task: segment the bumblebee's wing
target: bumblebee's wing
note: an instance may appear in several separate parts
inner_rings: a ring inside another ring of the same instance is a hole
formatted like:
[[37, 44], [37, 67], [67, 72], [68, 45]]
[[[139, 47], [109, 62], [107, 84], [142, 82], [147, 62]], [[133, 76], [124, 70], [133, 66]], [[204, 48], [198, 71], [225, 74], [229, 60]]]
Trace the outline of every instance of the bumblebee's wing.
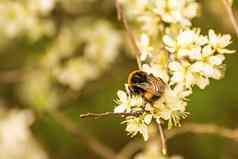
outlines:
[[153, 75], [149, 75], [148, 78], [148, 79], [150, 82], [150, 83], [156, 92], [163, 93], [165, 90], [166, 85], [164, 81], [159, 77], [154, 77]]
[[156, 88], [155, 90], [154, 86], [147, 82], [143, 82], [145, 83], [141, 83], [133, 84], [133, 86], [135, 86], [144, 90], [147, 92], [149, 92], [157, 96], [160, 96], [160, 92], [156, 91]]

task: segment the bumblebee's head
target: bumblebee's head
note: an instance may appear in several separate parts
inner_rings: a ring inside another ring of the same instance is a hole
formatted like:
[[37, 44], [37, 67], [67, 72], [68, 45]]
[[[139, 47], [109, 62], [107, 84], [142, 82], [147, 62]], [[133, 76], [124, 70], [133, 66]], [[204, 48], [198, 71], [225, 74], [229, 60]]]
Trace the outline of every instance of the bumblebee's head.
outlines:
[[133, 71], [132, 74], [131, 72], [128, 78], [129, 90], [132, 92], [130, 93], [137, 94], [141, 94], [145, 92], [145, 90], [135, 85], [140, 84], [147, 82], [147, 73], [139, 70], [135, 70], [137, 71]]
[[129, 79], [131, 83], [138, 84], [138, 83], [142, 83], [147, 81], [147, 74], [145, 72], [141, 71], [135, 71], [131, 73], [131, 77], [128, 77], [131, 79]]

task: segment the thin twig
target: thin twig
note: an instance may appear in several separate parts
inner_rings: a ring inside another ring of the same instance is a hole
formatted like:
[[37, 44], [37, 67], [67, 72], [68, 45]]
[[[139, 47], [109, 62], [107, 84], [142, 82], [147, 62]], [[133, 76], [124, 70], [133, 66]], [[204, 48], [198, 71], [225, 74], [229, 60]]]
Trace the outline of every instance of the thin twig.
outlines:
[[167, 140], [168, 139], [170, 139], [174, 137], [175, 136], [186, 133], [203, 134], [211, 134], [216, 135], [230, 139], [235, 141], [238, 142], [238, 128], [236, 129], [232, 129], [226, 128], [212, 124], [205, 124], [187, 123], [189, 124], [184, 124], [183, 127], [179, 128], [177, 128], [171, 131], [171, 130], [166, 131]]
[[121, 113], [110, 112], [98, 113], [88, 113], [82, 114], [81, 113], [80, 118], [84, 118], [91, 117], [95, 119], [102, 118], [102, 117], [115, 116], [121, 116], [119, 117], [128, 116], [138, 116], [142, 114], [143, 112], [144, 111], [139, 111], [137, 112]]
[[136, 52], [136, 56], [138, 68], [141, 69], [141, 63], [140, 58], [141, 52], [139, 48], [136, 43], [136, 41], [132, 32], [133, 31], [131, 31], [125, 16], [122, 5], [120, 4], [119, 0], [115, 0], [115, 5], [116, 7], [118, 20], [121, 21], [127, 33], [127, 34], [132, 46], [133, 46], [133, 48]]
[[112, 150], [108, 147], [100, 142], [94, 137], [92, 136], [87, 133], [87, 134], [82, 133], [82, 131], [76, 126], [74, 122], [73, 122], [62, 113], [58, 111], [53, 111], [55, 112], [50, 112], [50, 115], [53, 116], [56, 121], [64, 127], [64, 129], [71, 133], [71, 134], [77, 136], [75, 137], [80, 139], [80, 142], [82, 142], [86, 145], [99, 156], [105, 159], [114, 159], [112, 158], [121, 159], [126, 159], [123, 157], [118, 155]]
[[222, 0], [228, 15], [230, 20], [232, 24], [234, 29], [237, 36], [238, 38], [238, 23], [237, 23], [235, 15], [232, 9], [232, 5], [227, 1], [229, 0]]
[[158, 128], [160, 136], [161, 148], [161, 152], [163, 155], [167, 155], [167, 150], [166, 139], [163, 128], [162, 127], [161, 123], [158, 123]]

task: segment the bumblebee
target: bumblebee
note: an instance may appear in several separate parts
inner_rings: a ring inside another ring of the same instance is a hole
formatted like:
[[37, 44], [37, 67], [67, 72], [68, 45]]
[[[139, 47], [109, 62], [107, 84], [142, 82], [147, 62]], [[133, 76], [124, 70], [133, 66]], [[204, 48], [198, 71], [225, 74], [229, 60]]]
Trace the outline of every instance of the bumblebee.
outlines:
[[155, 77], [153, 74], [149, 74], [143, 71], [139, 70], [134, 70], [136, 71], [131, 72], [128, 77], [128, 85], [129, 91], [131, 94], [135, 94], [140, 95], [148, 102], [153, 103], [159, 99], [163, 94], [165, 90], [166, 86], [165, 82], [160, 78], [159, 77]]

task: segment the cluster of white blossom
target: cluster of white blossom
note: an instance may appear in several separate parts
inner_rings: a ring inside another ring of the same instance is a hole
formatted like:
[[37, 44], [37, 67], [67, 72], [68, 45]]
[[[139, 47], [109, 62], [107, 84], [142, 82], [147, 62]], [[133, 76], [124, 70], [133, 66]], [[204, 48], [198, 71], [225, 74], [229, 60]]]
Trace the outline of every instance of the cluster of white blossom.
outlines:
[[[1, 37], [0, 42], [0, 46], [6, 46], [10, 41], [20, 37], [27, 37], [34, 42], [45, 36], [53, 38], [57, 32], [58, 28], [58, 21], [54, 18], [58, 16], [53, 11], [58, 9], [62, 12], [76, 17], [83, 10], [91, 10], [94, 0], [66, 0], [68, 1], [62, 0], [16, 0], [18, 1], [10, 0], [0, 0], [0, 33]], [[60, 6], [61, 8], [56, 8]]]
[[33, 63], [33, 67], [35, 64], [39, 69], [31, 71], [26, 71], [27, 73], [24, 78], [24, 81], [19, 89], [21, 93], [19, 93], [25, 103], [38, 109], [53, 109], [61, 103], [60, 93], [60, 89], [54, 86], [55, 82], [68, 87], [72, 90], [78, 91], [89, 81], [97, 79], [108, 67], [116, 58], [118, 54], [121, 41], [121, 36], [113, 27], [110, 23], [104, 20], [99, 20], [95, 21], [91, 18], [83, 18], [72, 22], [68, 22], [63, 26], [57, 36], [49, 47], [43, 52], [38, 64]]
[[224, 53], [225, 54], [235, 53], [233, 52], [235, 51], [226, 49], [226, 48], [231, 42], [231, 36], [227, 34], [228, 35], [217, 35], [213, 30], [209, 30], [208, 36], [204, 36], [200, 34], [199, 30], [182, 30], [174, 40], [172, 36], [165, 35], [163, 39], [165, 44], [165, 48], [170, 52], [171, 60], [168, 65], [169, 71], [172, 76], [170, 82], [171, 85], [176, 84], [183, 84], [187, 89], [191, 89], [192, 85], [196, 85], [203, 90], [209, 83], [209, 78], [218, 79], [222, 79], [224, 71], [224, 65], [223, 63], [225, 59]]
[[17, 1], [1, 0], [0, 5], [0, 27], [1, 39], [0, 43], [1, 45], [5, 44], [8, 40], [12, 40], [20, 36], [26, 36], [32, 39], [32, 40], [36, 40], [41, 37], [45, 35], [50, 35], [54, 34], [55, 30], [54, 25], [49, 19], [40, 17], [46, 17], [54, 7], [55, 3], [55, 0], [21, 0]]
[[23, 103], [31, 107], [32, 108], [39, 110], [51, 110], [56, 108], [62, 101], [59, 95], [61, 95], [60, 94], [56, 87], [54, 87], [52, 75], [46, 70], [39, 70], [35, 71], [28, 71], [24, 78], [23, 82], [22, 83], [17, 90], [18, 96], [22, 99]]
[[156, 32], [160, 34], [160, 31], [165, 29], [165, 24], [175, 25], [179, 25], [183, 27], [189, 26], [191, 25], [191, 21], [190, 20], [198, 15], [198, 11], [199, 5], [195, 1], [195, 0], [163, 0], [120, 0], [124, 5], [126, 9], [127, 17], [131, 20], [140, 25], [139, 28], [140, 32], [143, 31], [151, 35], [151, 36], [155, 36]]
[[[128, 113], [140, 111], [142, 115], [130, 116], [126, 116], [124, 123], [127, 123], [126, 131], [133, 135], [141, 133], [146, 141], [149, 137], [148, 132], [148, 127], [153, 119], [158, 122], [167, 121], [169, 129], [173, 126], [180, 126], [180, 120], [186, 118], [189, 114], [186, 110], [188, 96], [191, 95], [193, 86], [197, 86], [203, 90], [209, 83], [210, 78], [218, 80], [224, 76], [224, 62], [225, 58], [224, 54], [230, 54], [236, 52], [226, 48], [231, 42], [231, 36], [227, 34], [225, 35], [218, 34], [213, 30], [209, 30], [207, 35], [201, 35], [200, 30], [192, 27], [191, 19], [197, 16], [199, 7], [198, 3], [193, 0], [184, 0], [180, 1], [174, 0], [131, 0], [127, 1], [122, 1], [126, 9], [127, 14], [129, 18], [138, 22], [137, 25], [133, 26], [133, 30], [136, 36], [137, 44], [141, 52], [140, 59], [142, 66], [142, 70], [157, 77], [160, 77], [167, 85], [165, 92], [159, 100], [152, 104], [144, 101], [142, 97], [131, 95], [129, 91], [118, 91], [119, 101], [117, 107], [113, 110], [116, 112], [128, 112]], [[130, 9], [132, 7], [135, 9]]]
[[34, 119], [33, 118], [33, 114], [29, 111], [22, 111], [14, 110], [8, 111], [1, 109], [0, 110], [0, 158], [5, 159], [47, 159], [48, 157], [46, 153], [42, 148], [38, 142], [33, 137], [31, 132], [30, 127]]
[[[92, 24], [92, 20], [86, 19], [81, 19], [77, 22], [73, 22], [76, 24], [71, 27], [73, 28], [66, 33], [69, 39], [61, 39], [72, 46], [68, 47], [70, 51], [61, 53], [66, 53], [65, 57], [74, 55], [75, 54], [79, 54], [73, 58], [66, 61], [64, 65], [58, 65], [54, 68], [53, 72], [57, 79], [63, 84], [69, 85], [71, 89], [78, 90], [88, 81], [94, 80], [98, 78], [108, 67], [116, 58], [119, 52], [119, 47], [121, 42], [119, 33], [106, 21], [102, 20], [98, 20]], [[50, 54], [54, 53], [58, 54], [58, 52], [50, 52]], [[81, 46], [80, 50], [76, 50]], [[77, 29], [80, 25], [80, 30]], [[45, 59], [49, 60], [47, 56]]]
[[[70, 0], [66, 1], [60, 0], [1, 0], [0, 5], [0, 43], [1, 51], [6, 52], [4, 49], [12, 45], [18, 45], [17, 41], [23, 41], [24, 44], [36, 45], [44, 43], [42, 49], [38, 49], [30, 52], [34, 54], [27, 63], [26, 72], [23, 68], [24, 76], [22, 84], [19, 88], [20, 96], [27, 105], [39, 108], [55, 108], [60, 102], [59, 91], [53, 86], [56, 82], [61, 84], [62, 87], [67, 86], [72, 90], [79, 90], [89, 81], [97, 79], [108, 67], [116, 58], [118, 54], [121, 41], [121, 36], [111, 23], [107, 20], [103, 19], [99, 19], [89, 15], [83, 16], [78, 15], [83, 9], [88, 10], [84, 8], [93, 4], [95, 0]], [[58, 19], [55, 10], [59, 9], [66, 18]], [[25, 46], [18, 46], [24, 48]]]

